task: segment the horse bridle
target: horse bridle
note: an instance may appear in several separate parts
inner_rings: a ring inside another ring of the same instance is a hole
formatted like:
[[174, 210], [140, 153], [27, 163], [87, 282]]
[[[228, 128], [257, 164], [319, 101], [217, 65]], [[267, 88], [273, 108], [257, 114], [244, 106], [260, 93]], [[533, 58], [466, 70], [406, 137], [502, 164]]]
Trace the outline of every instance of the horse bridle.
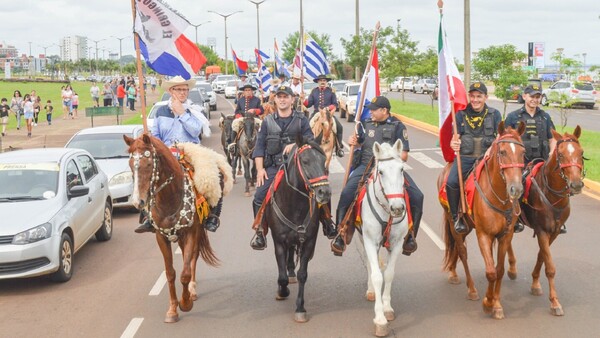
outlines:
[[[555, 171], [559, 170], [559, 176], [564, 180], [565, 184], [565, 189], [559, 191], [552, 189], [549, 185], [548, 179], [546, 175], [542, 175], [544, 185], [549, 191], [558, 196], [562, 196], [564, 193], [569, 191], [568, 180], [564, 173], [564, 169], [570, 167], [574, 166], [579, 168], [582, 176], [582, 180], [585, 178], [586, 172], [583, 165], [576, 162], [562, 163], [561, 162], [562, 155], [558, 152], [558, 148], [560, 144], [567, 142], [571, 142], [579, 144], [577, 140], [570, 138], [565, 139], [558, 140], [555, 147], [553, 156], [555, 154], [557, 163], [555, 168], [551, 171]], [[546, 166], [548, 162], [543, 164]], [[585, 159], [582, 155], [582, 160]]]
[[[397, 224], [403, 221], [406, 216], [406, 207], [404, 214], [397, 217], [393, 217], [389, 205], [389, 200], [396, 198], [405, 198], [405, 193], [397, 193], [387, 194], [384, 189], [378, 168], [379, 163], [384, 161], [395, 160], [396, 158], [392, 157], [388, 157], [390, 158], [378, 159], [375, 167], [375, 171], [372, 175], [372, 183], [374, 184], [378, 182], [382, 193], [385, 199], [385, 203], [381, 201], [374, 189], [374, 196], [376, 201], [379, 205], [389, 216], [387, 222], [382, 219], [374, 208], [370, 198], [369, 189], [366, 194], [368, 202], [372, 212], [380, 223], [383, 225], [389, 224]], [[401, 218], [395, 222], [392, 222], [394, 218]]]

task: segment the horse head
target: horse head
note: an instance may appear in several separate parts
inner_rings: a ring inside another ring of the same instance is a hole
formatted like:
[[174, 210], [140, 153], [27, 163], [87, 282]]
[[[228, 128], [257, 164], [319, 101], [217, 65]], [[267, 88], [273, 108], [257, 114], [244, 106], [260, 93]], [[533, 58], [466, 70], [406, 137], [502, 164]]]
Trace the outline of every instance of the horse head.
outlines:
[[[521, 121], [516, 130], [510, 127], [505, 127], [503, 120], [498, 127], [498, 135], [492, 144], [489, 156], [492, 170], [499, 173], [506, 186], [506, 191], [511, 201], [518, 200], [522, 194], [523, 190], [522, 179], [522, 174], [524, 166], [524, 162], [525, 148], [522, 142], [521, 136], [525, 131], [525, 125]], [[495, 163], [495, 169], [493, 166], [494, 161]]]
[[296, 186], [301, 186], [308, 191], [310, 197], [314, 197], [319, 204], [325, 204], [329, 202], [331, 197], [331, 189], [329, 185], [328, 176], [325, 166], [326, 157], [320, 146], [313, 141], [308, 141], [299, 134], [296, 139], [296, 146], [291, 158], [288, 162], [287, 167], [291, 177], [294, 177]]
[[373, 152], [375, 159], [375, 167], [372, 174], [373, 179], [372, 183], [375, 191], [375, 197], [381, 206], [393, 217], [400, 217], [404, 216], [406, 209], [404, 194], [404, 167], [405, 163], [401, 158], [403, 147], [401, 140], [397, 140], [393, 146], [386, 143], [379, 144], [377, 141], [373, 146]]
[[243, 119], [243, 128], [246, 139], [247, 144], [248, 143], [249, 147], [255, 143], [257, 127], [255, 119], [255, 114], [253, 113], [246, 113]]
[[222, 112], [221, 117], [219, 121], [219, 126], [226, 139], [230, 139], [232, 132], [232, 124], [234, 119], [234, 115], [229, 115], [225, 116]]
[[555, 170], [560, 172], [561, 178], [565, 181], [566, 185], [570, 190], [571, 194], [576, 194], [580, 193], [584, 185], [582, 180], [585, 176], [583, 150], [579, 142], [579, 138], [581, 134], [581, 129], [579, 125], [574, 130], [573, 134], [565, 133], [561, 135], [553, 129], [552, 133], [557, 143], [551, 159], [550, 158], [549, 163], [555, 161], [556, 165], [549, 165]]

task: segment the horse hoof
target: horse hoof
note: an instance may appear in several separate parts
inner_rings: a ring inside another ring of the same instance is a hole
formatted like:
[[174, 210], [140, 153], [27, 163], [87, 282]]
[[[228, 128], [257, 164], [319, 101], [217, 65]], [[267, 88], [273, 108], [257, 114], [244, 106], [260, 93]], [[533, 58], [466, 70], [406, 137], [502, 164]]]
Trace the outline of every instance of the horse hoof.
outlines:
[[483, 305], [483, 309], [484, 313], [490, 315], [488, 314], [492, 314], [492, 307], [486, 306], [487, 305]]
[[164, 320], [165, 323], [175, 323], [179, 321], [179, 316], [176, 314], [172, 316], [166, 316]]
[[530, 291], [532, 295], [536, 296], [540, 296], [543, 295], [543, 290], [540, 288], [534, 287], [536, 288], [532, 287]]
[[181, 311], [185, 312], [189, 312], [193, 307], [193, 302], [190, 298], [190, 300], [186, 302], [187, 301], [181, 300], [179, 303], [179, 307]]
[[305, 323], [308, 321], [308, 317], [306, 312], [296, 312], [294, 316], [294, 321], [298, 323]]
[[375, 300], [375, 292], [371, 291], [367, 291], [366, 295], [366, 299], [371, 302], [374, 302]]
[[461, 283], [460, 278], [457, 276], [449, 276], [448, 278], [448, 282], [451, 284], [457, 285]]
[[508, 271], [507, 274], [511, 281], [512, 280], [516, 280], [517, 278], [517, 272], [514, 272]]
[[393, 310], [391, 311], [385, 311], [384, 314], [385, 318], [389, 321], [393, 321], [395, 319], [395, 315]]
[[564, 316], [564, 313], [562, 307], [558, 307], [554, 308], [551, 307], [551, 314], [555, 316]]
[[239, 176], [243, 175], [242, 171], [238, 171], [237, 174]]
[[494, 308], [492, 311], [492, 318], [497, 319], [504, 319], [504, 315], [503, 310], [502, 308]]
[[291, 284], [296, 284], [297, 282], [297, 277], [289, 277], [288, 279], [288, 283]]
[[250, 192], [245, 192], [244, 195], [246, 197], [250, 197], [251, 196]]
[[472, 301], [476, 301], [480, 299], [478, 295], [478, 292], [476, 291], [474, 292], [468, 292], [467, 298]]
[[375, 324], [375, 336], [380, 337], [384, 337], [388, 335], [389, 333], [389, 328], [387, 323], [382, 325], [380, 324]]

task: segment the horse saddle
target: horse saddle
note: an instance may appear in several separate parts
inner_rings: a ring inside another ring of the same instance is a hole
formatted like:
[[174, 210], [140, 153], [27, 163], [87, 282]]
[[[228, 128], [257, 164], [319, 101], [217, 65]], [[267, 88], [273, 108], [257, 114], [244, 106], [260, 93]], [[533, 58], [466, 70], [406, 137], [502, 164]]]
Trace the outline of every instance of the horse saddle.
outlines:
[[532, 181], [541, 168], [545, 162], [542, 160], [534, 164], [533, 162], [529, 163], [524, 171], [524, 189], [522, 201], [526, 203], [529, 196], [530, 190], [532, 185]]
[[[471, 214], [473, 205], [474, 197], [474, 193], [476, 189], [475, 184], [475, 179], [479, 180], [480, 175], [485, 165], [485, 163], [488, 159], [487, 154], [475, 164], [474, 168], [467, 177], [464, 181], [464, 191], [466, 195], [466, 199], [468, 211], [468, 214]], [[445, 206], [449, 212], [449, 206], [446, 188], [447, 181], [448, 179], [448, 175], [445, 175], [443, 183], [438, 193], [438, 198], [441, 204]]]

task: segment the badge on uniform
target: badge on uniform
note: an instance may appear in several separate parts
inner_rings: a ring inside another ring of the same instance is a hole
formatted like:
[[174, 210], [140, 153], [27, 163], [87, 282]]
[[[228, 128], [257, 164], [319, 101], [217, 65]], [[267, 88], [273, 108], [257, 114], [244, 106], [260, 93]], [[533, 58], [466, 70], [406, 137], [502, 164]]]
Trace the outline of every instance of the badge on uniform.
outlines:
[[403, 132], [403, 137], [407, 142], [408, 140], [408, 134], [407, 129], [404, 129]]
[[368, 133], [368, 137], [372, 137], [371, 138], [375, 136], [375, 130], [369, 130]]

